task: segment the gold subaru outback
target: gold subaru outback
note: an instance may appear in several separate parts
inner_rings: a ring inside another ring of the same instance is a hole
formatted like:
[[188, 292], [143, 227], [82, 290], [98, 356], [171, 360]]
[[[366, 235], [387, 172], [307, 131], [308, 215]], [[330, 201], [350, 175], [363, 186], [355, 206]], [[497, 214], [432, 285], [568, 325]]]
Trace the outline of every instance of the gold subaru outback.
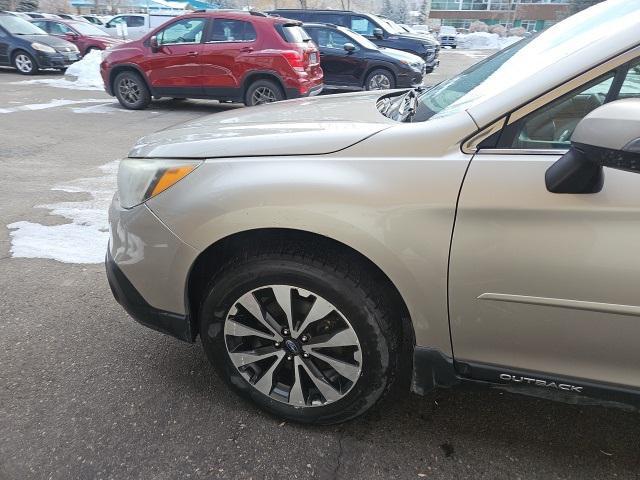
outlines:
[[207, 355], [232, 388], [267, 411], [294, 421], [324, 424], [346, 421], [370, 409], [386, 392], [409, 383], [414, 393], [465, 382], [482, 382], [558, 400], [632, 403], [640, 396], [640, 40], [640, 0], [610, 0], [597, 5], [489, 57], [458, 76], [429, 89], [378, 91], [297, 100], [217, 114], [144, 137], [120, 164], [117, 192], [110, 210], [111, 237], [105, 265], [116, 300], [140, 323], [191, 343], [199, 336]]

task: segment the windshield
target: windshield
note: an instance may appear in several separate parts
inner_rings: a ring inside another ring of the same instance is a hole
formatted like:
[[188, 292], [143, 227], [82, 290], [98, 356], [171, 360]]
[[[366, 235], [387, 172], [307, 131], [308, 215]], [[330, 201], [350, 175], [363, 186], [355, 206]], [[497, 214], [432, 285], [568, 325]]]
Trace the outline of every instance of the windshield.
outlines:
[[91, 24], [83, 22], [76, 22], [71, 25], [76, 31], [82, 35], [91, 36], [108, 36], [108, 34]]
[[379, 22], [383, 25], [388, 32], [395, 34], [405, 34], [406, 32], [397, 24], [393, 21], [385, 18], [378, 18]]
[[571, 55], [575, 59], [578, 52], [590, 52], [592, 45], [603, 45], [610, 41], [612, 34], [623, 29], [631, 30], [640, 20], [640, 11], [637, 7], [637, 3], [626, 0], [611, 0], [597, 5], [572, 16], [537, 35], [522, 40], [479, 63], [455, 77], [439, 84], [420, 95], [418, 111], [414, 121], [424, 121], [436, 115], [441, 116], [446, 115], [470, 108], [484, 100], [499, 95], [514, 86], [530, 80], [537, 80], [539, 85], [545, 86], [542, 78], [535, 75], [541, 75], [552, 66], [559, 64]]
[[339, 27], [339, 30], [346, 35], [353, 39], [358, 43], [365, 48], [373, 50], [378, 50], [378, 46], [365, 37], [347, 28], [343, 27]]
[[0, 25], [12, 35], [48, 35], [45, 31], [29, 22], [21, 18], [12, 16], [0, 16]]

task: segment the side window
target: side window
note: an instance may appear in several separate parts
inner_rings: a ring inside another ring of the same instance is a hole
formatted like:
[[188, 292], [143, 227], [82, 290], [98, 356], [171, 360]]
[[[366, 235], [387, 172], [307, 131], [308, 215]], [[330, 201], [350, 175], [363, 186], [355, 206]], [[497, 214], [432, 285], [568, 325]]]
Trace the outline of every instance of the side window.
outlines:
[[175, 22], [157, 34], [158, 44], [181, 44], [200, 43], [202, 38], [205, 23], [205, 19], [187, 19]]
[[126, 21], [125, 17], [121, 16], [117, 16], [110, 20], [106, 25], [108, 27], [114, 27], [118, 24], [123, 23], [127, 22]]
[[49, 23], [49, 28], [48, 32], [53, 35], [64, 35], [69, 34], [74, 32], [67, 26], [61, 23], [55, 22], [46, 22]]
[[211, 30], [207, 42], [251, 42], [257, 39], [256, 31], [251, 22], [234, 20], [220, 19], [215, 19]]
[[140, 16], [127, 16], [126, 18], [126, 22], [128, 27], [140, 27], [144, 26], [144, 17]]
[[614, 80], [615, 72], [610, 73], [577, 90], [566, 95], [530, 114], [515, 124], [514, 135], [510, 147], [521, 149], [563, 149], [569, 147], [571, 135], [581, 119], [589, 113], [604, 104]]
[[324, 29], [316, 29], [314, 39], [317, 45], [321, 48], [343, 49], [344, 43], [353, 43], [353, 41], [343, 34], [335, 30], [322, 28]]
[[570, 144], [570, 139], [579, 121], [589, 113], [608, 101], [619, 99], [640, 97], [640, 61], [635, 61], [625, 73], [623, 68], [610, 72], [601, 77], [528, 115], [509, 129], [506, 136], [506, 148], [531, 149], [561, 149], [568, 148]]
[[352, 16], [351, 19], [350, 29], [362, 35], [371, 37], [376, 27], [370, 20], [364, 17], [356, 16]]

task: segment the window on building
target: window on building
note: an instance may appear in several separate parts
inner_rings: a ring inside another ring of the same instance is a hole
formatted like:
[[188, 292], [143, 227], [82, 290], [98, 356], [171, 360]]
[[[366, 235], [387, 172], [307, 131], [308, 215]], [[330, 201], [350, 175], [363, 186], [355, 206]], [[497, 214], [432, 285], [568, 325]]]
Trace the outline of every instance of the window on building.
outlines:
[[451, 26], [457, 29], [469, 29], [471, 23], [476, 20], [470, 19], [443, 19], [441, 25], [444, 26]]
[[536, 20], [522, 20], [520, 24], [520, 27], [524, 28], [526, 31], [530, 32], [534, 32], [536, 29]]

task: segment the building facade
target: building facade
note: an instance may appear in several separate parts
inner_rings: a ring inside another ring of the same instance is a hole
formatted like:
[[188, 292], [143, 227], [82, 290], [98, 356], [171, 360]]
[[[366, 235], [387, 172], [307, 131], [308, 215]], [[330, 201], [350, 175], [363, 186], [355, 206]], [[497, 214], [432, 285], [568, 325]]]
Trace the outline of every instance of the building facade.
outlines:
[[522, 27], [531, 32], [539, 31], [567, 17], [570, 12], [569, 0], [431, 0], [431, 6], [429, 16], [429, 23], [436, 25], [446, 25], [465, 29], [469, 28], [471, 23], [478, 20], [490, 25], [500, 24], [509, 28], [514, 27]]

